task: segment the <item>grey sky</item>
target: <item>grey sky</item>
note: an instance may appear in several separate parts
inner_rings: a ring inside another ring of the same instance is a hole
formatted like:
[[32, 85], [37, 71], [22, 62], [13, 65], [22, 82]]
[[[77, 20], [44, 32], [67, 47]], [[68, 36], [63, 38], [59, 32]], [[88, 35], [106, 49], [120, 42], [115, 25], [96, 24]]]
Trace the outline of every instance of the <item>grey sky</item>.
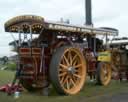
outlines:
[[[83, 25], [85, 21], [84, 20], [84, 0], [0, 0], [0, 56], [4, 55], [8, 55], [8, 56], [12, 54], [9, 50], [8, 43], [13, 40], [10, 35], [9, 33], [5, 33], [4, 30], [4, 23], [9, 19], [13, 17], [18, 15], [29, 14], [38, 15], [43, 17], [48, 20], [58, 21], [62, 17], [65, 19], [70, 19], [70, 20], [72, 24], [76, 24]], [[120, 36], [127, 36], [128, 12], [127, 13], [128, 8], [127, 3], [128, 5], [128, 0], [92, 0], [93, 6], [92, 8], [93, 12], [93, 22], [95, 27], [99, 27], [103, 26], [114, 27], [120, 30]]]

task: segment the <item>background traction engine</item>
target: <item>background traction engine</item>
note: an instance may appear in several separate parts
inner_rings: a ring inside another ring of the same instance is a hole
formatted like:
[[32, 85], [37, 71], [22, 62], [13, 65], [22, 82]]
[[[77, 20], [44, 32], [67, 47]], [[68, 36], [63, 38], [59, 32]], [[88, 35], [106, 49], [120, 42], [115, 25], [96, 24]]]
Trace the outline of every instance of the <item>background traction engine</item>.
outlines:
[[128, 80], [128, 66], [127, 62], [128, 58], [128, 45], [127, 38], [123, 37], [125, 38], [115, 38], [115, 41], [114, 38], [112, 43], [110, 43], [110, 45], [112, 56], [112, 64], [113, 74], [113, 78], [118, 79], [120, 79], [120, 81], [124, 80]]
[[48, 88], [51, 83], [54, 87], [58, 93], [62, 94], [71, 95], [77, 94], [83, 87], [86, 79], [87, 74], [90, 75], [96, 75], [98, 83], [102, 85], [108, 85], [111, 79], [111, 67], [109, 66], [109, 62], [98, 60], [98, 50], [101, 50], [99, 46], [103, 44], [98, 44], [98, 38], [96, 38], [96, 35], [101, 35], [105, 36], [112, 35], [117, 35], [118, 33], [119, 32], [111, 29], [107, 29], [88, 27], [83, 26], [83, 27], [62, 23], [53, 23], [45, 21], [42, 17], [30, 15], [23, 15], [25, 16], [20, 16], [13, 18], [5, 23], [5, 31], [8, 32], [15, 33], [19, 33], [19, 40], [15, 42], [17, 46], [18, 60], [17, 70], [19, 74], [18, 73], [18, 77], [20, 81], [24, 88], [25, 88], [29, 91], [39, 90], [43, 89]]

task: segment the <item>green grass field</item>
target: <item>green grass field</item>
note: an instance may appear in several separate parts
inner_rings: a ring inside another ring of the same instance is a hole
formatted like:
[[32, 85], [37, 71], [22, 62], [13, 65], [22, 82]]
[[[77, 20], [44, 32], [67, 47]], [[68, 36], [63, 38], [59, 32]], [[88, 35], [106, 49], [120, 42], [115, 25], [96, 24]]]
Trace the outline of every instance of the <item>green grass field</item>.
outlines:
[[[85, 86], [82, 91], [78, 94], [73, 96], [61, 96], [57, 95], [57, 93], [53, 90], [55, 89], [50, 90], [52, 91], [50, 96], [43, 96], [39, 93], [30, 93], [26, 91], [24, 91], [21, 93], [19, 98], [18, 99], [14, 99], [13, 94], [12, 96], [8, 96], [6, 93], [0, 92], [0, 102], [100, 102], [101, 99], [105, 96], [110, 96], [114, 95], [118, 93], [125, 92], [128, 90], [128, 83], [126, 82], [119, 83], [121, 82], [118, 81], [112, 81], [110, 85], [106, 87], [102, 86], [95, 85], [94, 83], [87, 82], [85, 85]], [[8, 71], [0, 71], [0, 86], [8, 83], [11, 82], [14, 76], [14, 72]]]

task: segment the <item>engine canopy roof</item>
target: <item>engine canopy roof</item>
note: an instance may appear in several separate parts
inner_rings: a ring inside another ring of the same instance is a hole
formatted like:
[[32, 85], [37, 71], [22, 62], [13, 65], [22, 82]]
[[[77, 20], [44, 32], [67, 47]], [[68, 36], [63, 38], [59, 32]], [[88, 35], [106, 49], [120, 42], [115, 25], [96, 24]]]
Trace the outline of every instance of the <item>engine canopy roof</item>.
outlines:
[[[43, 30], [52, 30], [53, 32], [56, 31], [61, 32], [61, 31], [65, 32], [69, 33], [68, 32], [84, 34], [90, 34], [97, 35], [95, 34], [104, 35], [108, 35], [117, 36], [118, 34], [118, 30], [116, 29], [106, 27], [98, 28], [84, 26], [80, 26], [63, 23], [60, 23], [45, 21], [43, 17], [32, 15], [21, 15], [23, 16], [18, 16], [13, 18], [9, 20], [5, 23], [5, 31], [8, 32], [12, 32], [17, 33], [19, 32], [30, 33], [30, 31], [34, 34], [41, 34], [39, 33]], [[30, 29], [31, 27], [31, 31]]]

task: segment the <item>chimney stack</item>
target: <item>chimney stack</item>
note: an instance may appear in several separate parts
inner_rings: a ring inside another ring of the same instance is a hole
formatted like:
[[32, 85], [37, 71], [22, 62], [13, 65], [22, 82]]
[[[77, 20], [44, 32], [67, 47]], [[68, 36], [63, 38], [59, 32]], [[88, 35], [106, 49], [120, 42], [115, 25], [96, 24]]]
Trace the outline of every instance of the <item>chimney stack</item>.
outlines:
[[92, 21], [92, 13], [91, 0], [85, 0], [85, 18], [86, 22], [85, 25], [88, 26], [93, 26]]

